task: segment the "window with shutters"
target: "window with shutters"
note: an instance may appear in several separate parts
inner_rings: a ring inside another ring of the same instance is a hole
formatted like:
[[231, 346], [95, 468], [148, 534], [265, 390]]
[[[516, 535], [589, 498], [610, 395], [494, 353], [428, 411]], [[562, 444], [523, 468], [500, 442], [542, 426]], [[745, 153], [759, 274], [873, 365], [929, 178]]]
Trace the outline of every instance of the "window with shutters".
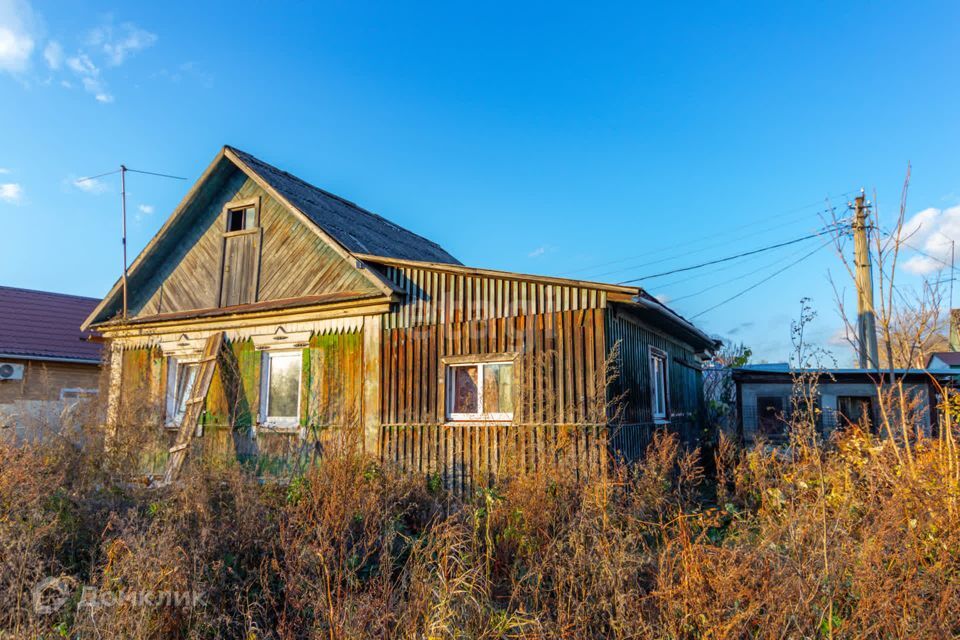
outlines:
[[259, 224], [259, 198], [227, 203], [224, 212], [224, 225], [222, 267], [219, 306], [223, 307], [247, 304], [256, 302], [258, 282], [262, 231]]

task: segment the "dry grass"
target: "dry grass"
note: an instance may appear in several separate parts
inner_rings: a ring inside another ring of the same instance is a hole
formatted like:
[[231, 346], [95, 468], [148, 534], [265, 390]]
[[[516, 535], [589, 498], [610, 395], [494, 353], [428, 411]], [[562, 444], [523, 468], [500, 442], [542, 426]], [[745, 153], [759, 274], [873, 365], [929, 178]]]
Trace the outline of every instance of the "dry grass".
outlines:
[[[0, 445], [0, 637], [167, 638], [741, 638], [745, 637], [942, 638], [960, 635], [960, 483], [954, 438], [912, 439], [907, 457], [904, 442], [851, 431], [824, 445], [798, 423], [791, 448], [741, 450], [722, 438], [716, 449], [716, 478], [705, 479], [697, 453], [684, 451], [673, 436], [658, 435], [641, 465], [613, 469], [606, 481], [584, 484], [560, 470], [507, 479], [460, 502], [420, 478], [403, 475], [342, 444], [327, 451], [325, 461], [286, 485], [262, 482], [237, 466], [189, 464], [179, 485], [157, 492], [122, 481], [122, 468], [135, 460], [143, 439], [81, 429], [20, 447]], [[197, 606], [148, 606], [129, 600], [94, 608], [79, 605], [82, 584], [105, 593], [186, 592], [203, 594]], [[52, 615], [34, 611], [31, 590], [44, 576], [71, 576], [74, 598]]]

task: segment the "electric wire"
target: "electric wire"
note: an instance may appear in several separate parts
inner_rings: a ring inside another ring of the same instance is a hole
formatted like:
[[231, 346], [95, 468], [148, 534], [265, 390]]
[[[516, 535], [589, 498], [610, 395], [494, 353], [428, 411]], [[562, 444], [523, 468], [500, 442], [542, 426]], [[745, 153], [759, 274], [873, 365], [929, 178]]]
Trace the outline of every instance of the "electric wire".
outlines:
[[735, 300], [772, 279], [778, 275], [801, 263], [820, 251], [831, 243], [833, 239], [830, 239], [802, 257], [797, 260], [774, 272], [737, 293], [714, 305], [688, 318], [691, 320], [695, 319], [726, 304]]
[[834, 224], [826, 227], [815, 233], [796, 238], [783, 242], [758, 248], [750, 251], [689, 266], [636, 278], [629, 279], [616, 284], [628, 284], [693, 270], [730, 261], [787, 246], [822, 236], [825, 233], [839, 228], [839, 225]]
[[701, 295], [713, 289], [726, 286], [733, 283], [767, 270], [795, 257], [802, 253], [807, 249], [803, 248], [802, 249], [781, 257], [760, 267], [726, 280], [709, 286], [695, 292], [676, 297], [671, 297], [669, 301], [671, 304], [694, 297]]
[[[754, 228], [759, 224], [754, 221], [718, 233], [706, 238], [701, 238], [678, 244], [672, 244], [662, 249], [595, 264], [564, 272], [564, 276], [589, 271], [609, 265], [618, 264], [641, 257], [645, 257], [687, 246], [695, 245], [712, 240], [719, 236], [729, 235], [743, 229]], [[826, 208], [816, 212], [813, 214], [831, 213], [844, 204], [833, 202], [856, 192], [849, 191], [835, 196], [829, 196], [825, 199], [770, 216], [765, 216], [766, 221], [772, 218], [782, 218], [798, 211], [804, 210], [817, 205], [828, 204]], [[807, 218], [811, 213], [804, 213], [803, 215], [790, 218], [787, 224], [778, 223], [738, 238], [742, 239], [787, 226], [791, 222]], [[606, 272], [594, 274], [588, 277], [598, 277], [655, 263], [668, 261], [681, 256], [673, 256], [656, 261], [643, 263]], [[710, 247], [702, 249], [697, 249], [696, 252], [707, 251]]]

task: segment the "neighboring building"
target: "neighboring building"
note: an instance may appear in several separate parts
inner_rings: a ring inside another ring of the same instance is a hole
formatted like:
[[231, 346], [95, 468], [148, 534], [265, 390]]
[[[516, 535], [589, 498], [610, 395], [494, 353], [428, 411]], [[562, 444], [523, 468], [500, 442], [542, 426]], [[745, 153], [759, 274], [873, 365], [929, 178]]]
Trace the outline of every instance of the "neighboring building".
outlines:
[[[600, 468], [609, 446], [633, 456], [660, 426], [693, 435], [703, 414], [700, 363], [718, 343], [639, 288], [464, 267], [440, 246], [232, 147], [225, 146], [128, 271], [128, 320], [122, 319], [122, 289], [119, 281], [85, 322], [109, 339], [113, 363], [110, 409], [121, 420], [134, 401], [152, 403], [154, 425], [167, 425], [167, 440], [197, 432], [203, 451], [263, 461], [312, 448], [332, 429], [354, 429], [366, 448], [411, 470], [441, 474], [448, 485], [461, 489], [474, 478], [509, 466], [528, 467], [567, 461], [580, 467]], [[623, 428], [608, 439], [605, 397], [624, 397]], [[619, 344], [620, 374], [609, 390], [597, 384], [615, 344]], [[227, 341], [208, 377], [201, 353], [222, 336]], [[192, 396], [205, 405], [198, 426], [191, 424]], [[507, 230], [490, 230], [490, 242]]]
[[[786, 438], [796, 375], [801, 372], [792, 371], [788, 364], [757, 364], [733, 370], [733, 378], [736, 384], [740, 419], [740, 436], [748, 443], [760, 436], [769, 441], [778, 441]], [[891, 372], [886, 370], [844, 369], [829, 369], [816, 372], [820, 417], [818, 427], [825, 438], [835, 430], [853, 424], [863, 425], [875, 433], [881, 422], [879, 412], [879, 389], [890, 391]], [[936, 432], [938, 421], [939, 386], [951, 384], [956, 376], [916, 369], [899, 369], [892, 372], [896, 379], [902, 380], [911, 402], [910, 410], [915, 421], [928, 434]]]
[[90, 334], [81, 331], [81, 325], [99, 301], [92, 298], [0, 286], [0, 431], [15, 427], [19, 431], [33, 423], [55, 426], [63, 409], [81, 398], [98, 393], [101, 344], [89, 340]]
[[930, 355], [926, 364], [926, 369], [933, 371], [937, 371], [960, 370], [960, 352], [950, 351], [945, 352], [937, 352]]

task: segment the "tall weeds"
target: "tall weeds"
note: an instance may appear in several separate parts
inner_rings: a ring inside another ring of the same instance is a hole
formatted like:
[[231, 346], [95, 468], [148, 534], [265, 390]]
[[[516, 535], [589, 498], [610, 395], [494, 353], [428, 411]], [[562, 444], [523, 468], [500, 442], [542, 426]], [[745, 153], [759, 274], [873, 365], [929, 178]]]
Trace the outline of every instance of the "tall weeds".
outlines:
[[[419, 477], [403, 475], [347, 446], [325, 452], [325, 460], [288, 484], [264, 483], [238, 466], [189, 464], [181, 483], [158, 492], [120, 481], [99, 457], [126, 459], [118, 440], [109, 448], [98, 447], [96, 433], [83, 433], [85, 448], [65, 437], [19, 447], [0, 447], [0, 628], [11, 637], [154, 638], [535, 638], [952, 637], [960, 633], [960, 513], [955, 431], [913, 440], [910, 468], [896, 440], [852, 430], [807, 448], [740, 450], [722, 437], [716, 449], [717, 478], [704, 478], [698, 453], [684, 450], [673, 435], [658, 434], [641, 464], [632, 468], [612, 466], [607, 478], [586, 484], [564, 469], [505, 478], [461, 502]], [[35, 610], [32, 589], [48, 576], [69, 576], [71, 599], [50, 614]], [[121, 595], [147, 592], [200, 594], [198, 602], [152, 606]], [[117, 596], [116, 601], [91, 607], [81, 599], [83, 586]]]

